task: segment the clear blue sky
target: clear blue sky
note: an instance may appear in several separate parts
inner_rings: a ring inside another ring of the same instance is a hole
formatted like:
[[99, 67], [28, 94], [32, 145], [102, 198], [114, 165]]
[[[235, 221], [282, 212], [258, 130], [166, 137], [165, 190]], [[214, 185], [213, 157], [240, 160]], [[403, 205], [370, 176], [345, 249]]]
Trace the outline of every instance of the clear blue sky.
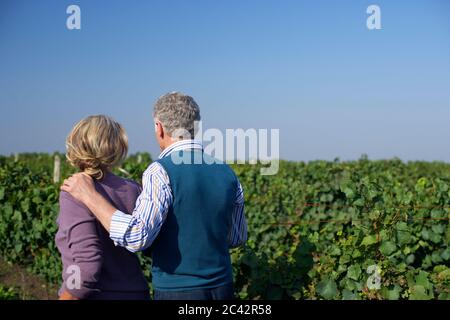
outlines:
[[[272, 0], [88, 1], [37, 1], [1, 0], [0, 6], [0, 154], [29, 151], [63, 151], [65, 137], [75, 122], [88, 115], [102, 113], [112, 115], [125, 126], [129, 135], [131, 152], [148, 151], [156, 156], [158, 149], [153, 137], [152, 106], [157, 97], [169, 91], [182, 91], [195, 97], [200, 105], [205, 126], [221, 128], [280, 128], [281, 158], [292, 160], [331, 159], [358, 159], [363, 152], [373, 159], [399, 157], [405, 160], [450, 160], [450, 2], [445, 0], [414, 0], [402, 1], [382, 0], [302, 1]], [[382, 30], [369, 31], [366, 27], [366, 9], [371, 3], [381, 6]], [[82, 30], [66, 29], [66, 7], [74, 3], [81, 7]]]

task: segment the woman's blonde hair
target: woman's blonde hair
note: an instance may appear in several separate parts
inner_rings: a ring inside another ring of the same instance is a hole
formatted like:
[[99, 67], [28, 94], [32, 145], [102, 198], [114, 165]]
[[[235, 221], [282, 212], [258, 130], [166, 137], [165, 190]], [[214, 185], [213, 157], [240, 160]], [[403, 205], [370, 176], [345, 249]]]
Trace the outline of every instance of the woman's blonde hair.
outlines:
[[128, 149], [128, 139], [124, 128], [110, 117], [103, 115], [94, 115], [86, 118], [77, 123], [68, 136], [66, 140], [66, 156], [71, 165], [80, 169], [98, 180], [104, 177], [105, 171], [121, 164], [127, 155]]

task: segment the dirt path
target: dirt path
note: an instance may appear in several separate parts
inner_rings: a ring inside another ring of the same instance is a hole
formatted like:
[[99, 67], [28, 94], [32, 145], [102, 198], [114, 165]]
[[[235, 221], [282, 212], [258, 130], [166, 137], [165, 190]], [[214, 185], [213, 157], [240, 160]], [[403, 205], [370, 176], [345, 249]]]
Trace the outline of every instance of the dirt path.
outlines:
[[25, 268], [8, 263], [0, 257], [0, 285], [16, 288], [19, 294], [21, 300], [27, 300], [29, 299], [34, 300], [49, 300], [57, 299], [57, 288], [54, 286], [47, 283], [40, 277], [30, 273]]

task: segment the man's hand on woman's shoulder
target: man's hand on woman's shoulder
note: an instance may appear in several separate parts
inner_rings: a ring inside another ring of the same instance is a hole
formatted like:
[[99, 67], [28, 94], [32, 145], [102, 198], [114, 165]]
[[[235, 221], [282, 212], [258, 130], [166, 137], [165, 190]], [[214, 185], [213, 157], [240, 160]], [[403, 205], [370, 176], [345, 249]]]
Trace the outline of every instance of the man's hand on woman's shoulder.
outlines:
[[76, 199], [86, 204], [87, 200], [94, 195], [95, 195], [96, 191], [92, 177], [85, 173], [77, 173], [66, 179], [65, 179], [62, 186], [61, 185], [61, 190], [69, 193]]
[[69, 193], [77, 200], [81, 202], [88, 207], [90, 211], [94, 214], [107, 231], [109, 231], [112, 216], [117, 209], [107, 200], [100, 194], [96, 190], [93, 179], [87, 173], [77, 173], [66, 179], [60, 189]]

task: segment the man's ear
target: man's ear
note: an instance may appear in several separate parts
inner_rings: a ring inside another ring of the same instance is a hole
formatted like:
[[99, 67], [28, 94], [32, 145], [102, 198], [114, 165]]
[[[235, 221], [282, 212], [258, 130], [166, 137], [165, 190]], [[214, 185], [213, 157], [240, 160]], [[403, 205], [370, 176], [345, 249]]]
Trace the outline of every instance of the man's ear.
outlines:
[[159, 138], [164, 139], [165, 134], [164, 129], [161, 122], [157, 121], [156, 123], [155, 121], [155, 129], [156, 133]]

